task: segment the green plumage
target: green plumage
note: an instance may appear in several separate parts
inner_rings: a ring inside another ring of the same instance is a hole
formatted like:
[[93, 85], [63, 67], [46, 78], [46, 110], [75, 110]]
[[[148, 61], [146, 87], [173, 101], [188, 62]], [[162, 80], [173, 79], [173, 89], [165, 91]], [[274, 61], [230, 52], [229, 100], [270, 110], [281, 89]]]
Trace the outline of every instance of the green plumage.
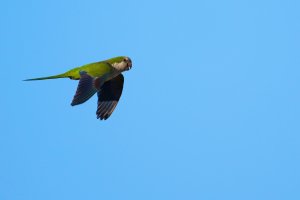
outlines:
[[79, 73], [80, 71], [84, 71], [88, 73], [90, 76], [95, 77], [100, 77], [108, 73], [111, 73], [112, 71], [112, 66], [110, 66], [114, 63], [118, 63], [122, 61], [125, 57], [124, 56], [121, 56], [113, 58], [103, 61], [97, 62], [84, 65], [70, 70], [64, 73], [52, 76], [43, 77], [37, 78], [27, 79], [23, 81], [43, 80], [50, 79], [65, 78], [69, 78], [75, 80], [76, 80], [80, 79], [80, 75]]
[[72, 106], [76, 106], [85, 102], [89, 99], [96, 93], [98, 97], [97, 108], [96, 114], [98, 119], [104, 120], [108, 119], [116, 107], [121, 96], [123, 88], [124, 78], [122, 72], [130, 70], [132, 67], [132, 62], [130, 58], [123, 56], [117, 57], [102, 61], [88, 64], [72, 69], [64, 73], [52, 76], [29, 79], [24, 80], [29, 81], [50, 79], [65, 78], [69, 78], [73, 80], [79, 80], [76, 92], [71, 103]]

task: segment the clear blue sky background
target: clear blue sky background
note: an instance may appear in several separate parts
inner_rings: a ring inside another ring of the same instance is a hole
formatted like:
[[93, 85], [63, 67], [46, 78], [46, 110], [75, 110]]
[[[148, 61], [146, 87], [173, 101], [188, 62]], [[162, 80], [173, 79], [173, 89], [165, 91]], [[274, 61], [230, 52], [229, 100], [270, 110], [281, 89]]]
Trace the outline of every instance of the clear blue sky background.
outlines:
[[[7, 1], [0, 2], [1, 38], [0, 55], [1, 76], [0, 199], [5, 200], [92, 200], [96, 199], [115, 200], [185, 200], [252, 200], [281, 199], [300, 200], [300, 39], [300, 3], [296, 0], [258, 0], [154, 1], [37, 1]], [[96, 96], [85, 104], [71, 108], [70, 103], [78, 83], [67, 79], [23, 83], [22, 79], [57, 74], [80, 65], [120, 55], [129, 55], [133, 61], [133, 69], [125, 74], [125, 85], [120, 103], [109, 120], [101, 122], [95, 118]]]

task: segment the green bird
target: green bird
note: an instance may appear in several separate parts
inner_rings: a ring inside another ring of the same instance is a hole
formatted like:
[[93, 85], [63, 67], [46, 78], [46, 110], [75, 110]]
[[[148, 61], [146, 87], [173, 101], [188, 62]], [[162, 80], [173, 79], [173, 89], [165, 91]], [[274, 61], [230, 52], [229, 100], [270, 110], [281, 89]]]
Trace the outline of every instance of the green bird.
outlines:
[[90, 99], [96, 92], [98, 96], [97, 111], [96, 110], [97, 119], [105, 120], [109, 118], [116, 107], [122, 93], [124, 81], [124, 76], [123, 78], [122, 72], [130, 70], [132, 67], [132, 62], [130, 58], [125, 56], [119, 56], [106, 60], [98, 62], [87, 64], [70, 70], [64, 73], [52, 76], [37, 78], [23, 80], [25, 81], [29, 81], [50, 79], [65, 78], [69, 78], [73, 80], [79, 80], [78, 86], [75, 94], [72, 101], [71, 105], [73, 106], [81, 104], [85, 102]]

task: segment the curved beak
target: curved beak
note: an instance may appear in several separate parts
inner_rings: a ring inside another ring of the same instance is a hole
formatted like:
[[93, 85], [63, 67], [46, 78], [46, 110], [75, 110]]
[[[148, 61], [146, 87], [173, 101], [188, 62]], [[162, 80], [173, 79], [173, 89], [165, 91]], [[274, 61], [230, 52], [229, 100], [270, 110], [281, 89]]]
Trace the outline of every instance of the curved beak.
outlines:
[[132, 67], [132, 62], [130, 58], [128, 58], [127, 66], [127, 70], [130, 70]]

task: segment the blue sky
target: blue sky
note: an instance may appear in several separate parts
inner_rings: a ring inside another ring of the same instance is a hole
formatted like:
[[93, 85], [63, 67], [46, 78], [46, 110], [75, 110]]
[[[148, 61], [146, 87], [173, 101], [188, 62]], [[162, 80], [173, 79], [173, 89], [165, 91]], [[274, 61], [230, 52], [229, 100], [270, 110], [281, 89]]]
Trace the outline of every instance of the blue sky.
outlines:
[[[300, 199], [300, 105], [300, 70], [299, 66], [300, 2], [295, 0], [245, 1], [232, 0], [180, 1], [57, 1], [0, 1], [1, 43], [0, 47], [2, 76], [0, 81], [2, 88], [1, 104], [0, 165], [0, 200], [63, 200], [67, 199], [148, 200], [184, 199], [233, 200]], [[69, 106], [78, 82], [65, 79], [34, 82], [22, 82], [23, 79], [57, 74], [80, 65], [113, 57], [120, 55], [130, 56], [133, 61], [133, 69], [125, 74], [125, 84], [121, 100], [112, 116], [106, 121], [96, 120], [96, 97], [77, 107]]]

